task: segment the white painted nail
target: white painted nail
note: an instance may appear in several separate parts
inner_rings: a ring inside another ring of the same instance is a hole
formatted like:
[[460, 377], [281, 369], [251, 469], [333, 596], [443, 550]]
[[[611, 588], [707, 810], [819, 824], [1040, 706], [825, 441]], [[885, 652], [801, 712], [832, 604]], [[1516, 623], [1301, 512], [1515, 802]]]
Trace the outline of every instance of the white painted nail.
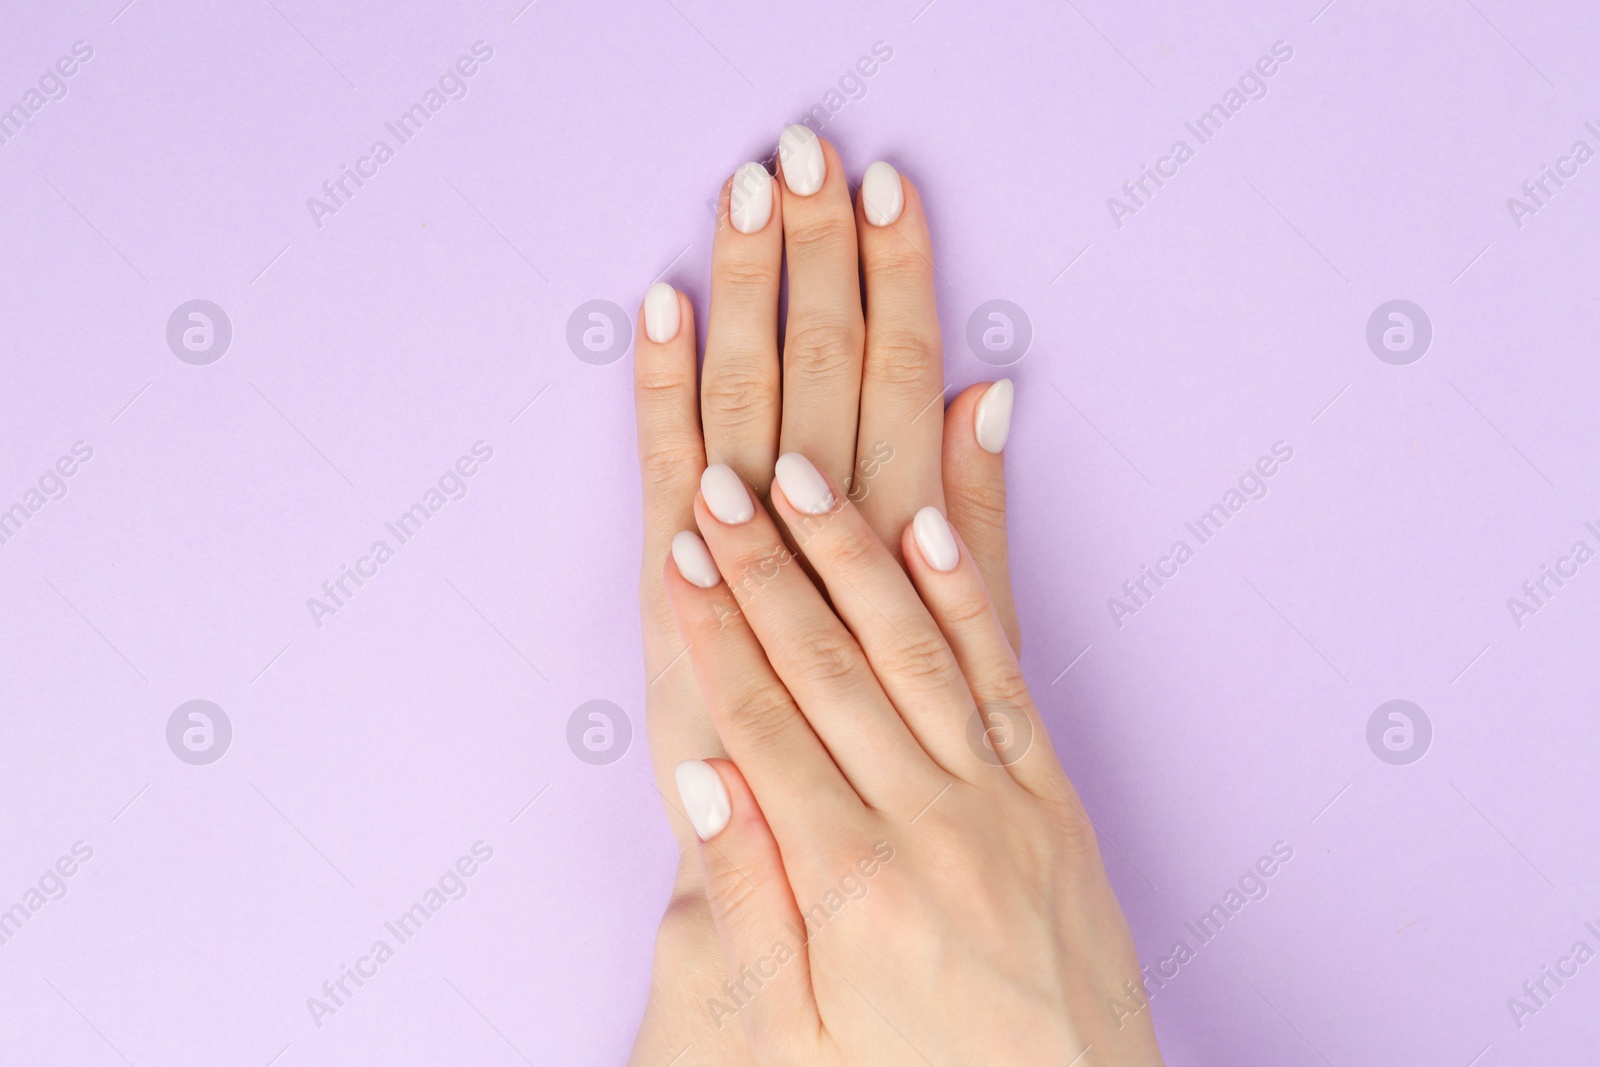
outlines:
[[975, 436], [980, 447], [992, 454], [1000, 454], [1008, 439], [1014, 400], [1014, 385], [1010, 379], [1001, 379], [990, 386], [978, 403], [975, 414]]
[[706, 468], [701, 477], [700, 490], [708, 508], [719, 522], [729, 525], [739, 525], [754, 518], [754, 505], [746, 487], [738, 475], [728, 465], [714, 464]]
[[900, 176], [894, 167], [886, 162], [879, 161], [871, 164], [864, 173], [860, 188], [865, 218], [873, 226], [887, 226], [893, 224], [901, 215], [904, 205], [904, 195]]
[[678, 764], [675, 769], [675, 779], [685, 812], [701, 841], [710, 841], [726, 827], [731, 817], [731, 802], [720, 775], [709, 763], [697, 760], [688, 760]]
[[826, 164], [821, 142], [816, 133], [803, 124], [791, 124], [784, 129], [779, 142], [779, 159], [786, 186], [798, 196], [811, 196], [822, 187], [826, 174]]
[[763, 165], [755, 162], [748, 162], [739, 167], [734, 177], [730, 194], [730, 219], [735, 229], [744, 234], [753, 234], [763, 229], [771, 217], [772, 209], [772, 178]]
[[926, 561], [936, 570], [942, 572], [952, 571], [959, 562], [959, 550], [948, 522], [934, 506], [925, 506], [917, 512], [913, 521], [913, 535], [919, 550]]
[[825, 480], [815, 466], [805, 457], [798, 453], [786, 453], [778, 458], [775, 468], [776, 481], [786, 497], [795, 508], [805, 514], [824, 514], [833, 508], [834, 498]]
[[682, 576], [695, 586], [706, 589], [716, 586], [720, 580], [720, 574], [714, 561], [702, 539], [693, 531], [683, 530], [674, 535], [671, 545], [671, 553], [676, 566]]
[[668, 284], [663, 282], [655, 282], [649, 288], [645, 296], [644, 305], [646, 334], [651, 341], [658, 344], [670, 341], [677, 335], [680, 325], [680, 310], [677, 292]]

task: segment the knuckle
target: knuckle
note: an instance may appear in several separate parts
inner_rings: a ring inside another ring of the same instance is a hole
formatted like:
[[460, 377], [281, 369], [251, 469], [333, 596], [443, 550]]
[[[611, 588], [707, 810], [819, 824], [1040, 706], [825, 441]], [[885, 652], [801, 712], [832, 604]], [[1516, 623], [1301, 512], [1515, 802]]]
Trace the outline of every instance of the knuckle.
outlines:
[[[839, 531], [827, 537], [817, 546], [832, 568], [848, 574], [858, 574], [870, 568], [876, 560], [877, 550], [882, 547], [862, 524], [854, 529]], [[809, 543], [806, 547], [809, 553], [811, 547]], [[829, 525], [843, 525], [835, 522]]]
[[[708, 880], [708, 898], [716, 903], [714, 910], [723, 919], [737, 925], [747, 923], [754, 913], [760, 913], [764, 894], [771, 891], [755, 885], [747, 874], [731, 863], [723, 861], [718, 863]], [[750, 961], [734, 961], [740, 963]]]
[[684, 436], [655, 434], [640, 442], [640, 462], [646, 486], [652, 488], [667, 485], [675, 485], [695, 476], [703, 465], [703, 455], [697, 443]]
[[909, 285], [930, 285], [933, 272], [932, 259], [921, 249], [903, 239], [871, 243], [871, 251], [866, 256], [866, 266], [870, 276], [876, 276], [884, 281]]
[[881, 657], [884, 676], [897, 678], [921, 687], [930, 688], [946, 687], [959, 675], [953, 654], [941, 635], [934, 631], [918, 629], [898, 640], [885, 650]]
[[993, 609], [989, 598], [982, 589], [969, 589], [940, 605], [934, 613], [940, 621], [956, 629], [965, 630], [988, 620]]
[[743, 628], [746, 624], [741, 608], [731, 595], [725, 594], [706, 599], [704, 614], [691, 619], [688, 626], [692, 627], [694, 639], [709, 642], [716, 639], [724, 631], [730, 628]]
[[713, 281], [720, 291], [718, 295], [739, 304], [747, 302], [768, 302], [776, 295], [779, 279], [777, 265], [752, 258], [731, 256], [716, 263]]
[[741, 601], [741, 606], [748, 605], [768, 583], [777, 579], [783, 568], [791, 563], [794, 557], [785, 544], [780, 542], [767, 548], [749, 553], [738, 560], [728, 580], [728, 584]]
[[635, 376], [635, 395], [640, 406], [678, 404], [683, 397], [692, 395], [694, 388], [693, 374], [683, 367], [666, 365], [666, 360], [649, 359], [637, 361]]
[[793, 374], [818, 379], [829, 379], [856, 374], [861, 347], [859, 327], [837, 319], [810, 316], [796, 325], [786, 339], [785, 370]]
[[842, 681], [856, 673], [862, 662], [862, 653], [854, 641], [844, 634], [829, 629], [806, 635], [797, 642], [793, 654], [797, 669], [809, 679], [825, 683]]
[[797, 710], [782, 687], [759, 683], [730, 698], [723, 706], [723, 717], [732, 729], [736, 729], [746, 743], [756, 747], [765, 747], [775, 742], [787, 732]]
[[813, 217], [795, 221], [786, 220], [786, 241], [791, 255], [798, 256], [843, 245], [853, 245], [855, 238], [853, 219], [846, 214], [830, 212], [820, 213]]
[[958, 529], [966, 536], [965, 526], [972, 526], [985, 531], [1003, 530], [1005, 523], [1007, 496], [1003, 480], [979, 477], [964, 480], [951, 487], [950, 495], [958, 503], [962, 521], [957, 523]]
[[702, 385], [701, 395], [703, 410], [714, 413], [725, 421], [750, 422], [769, 415], [776, 392], [775, 376], [760, 372], [754, 361], [736, 355], [721, 362], [713, 373], [706, 375]]
[[936, 368], [942, 370], [937, 343], [924, 332], [909, 327], [893, 327], [875, 332], [869, 341], [866, 372], [869, 377], [891, 385], [922, 386], [928, 383]]
[[1036, 718], [1036, 710], [1033, 705], [1026, 680], [1016, 662], [1008, 656], [1005, 662], [989, 667], [982, 672], [980, 677], [974, 679], [974, 688], [980, 691], [980, 698], [984, 703], [1003, 702], [1016, 707], [1031, 718]]

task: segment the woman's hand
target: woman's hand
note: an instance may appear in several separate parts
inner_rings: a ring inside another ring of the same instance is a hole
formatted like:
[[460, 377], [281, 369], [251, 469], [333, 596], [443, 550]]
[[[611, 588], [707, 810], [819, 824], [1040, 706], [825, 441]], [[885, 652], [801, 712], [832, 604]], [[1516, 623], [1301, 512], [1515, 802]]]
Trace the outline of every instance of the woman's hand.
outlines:
[[[662, 283], [651, 287], [641, 310], [633, 353], [644, 525], [641, 595], [650, 750], [656, 777], [684, 857], [657, 940], [651, 998], [631, 1062], [642, 1067], [749, 1063], [738, 1026], [715, 1024], [706, 1007], [722, 983], [724, 965], [707, 906], [694, 830], [678, 808], [672, 770], [680, 761], [723, 752], [673, 621], [660, 570], [675, 533], [693, 524], [692, 500], [706, 461], [728, 465], [765, 495], [780, 448], [815, 455], [837, 480], [848, 479], [866, 522], [898, 550], [898, 533], [920, 506], [943, 506], [968, 542], [997, 600], [1013, 645], [1018, 641], [1007, 568], [1002, 458], [1011, 411], [1011, 383], [971, 386], [943, 410], [944, 383], [931, 244], [918, 191], [886, 164], [873, 164], [854, 203], [838, 153], [804, 127], [791, 127], [783, 136], [776, 179], [759, 164], [745, 164], [722, 188], [714, 243], [704, 366], [697, 385], [696, 329], [691, 301]], [[779, 281], [787, 249], [789, 296], [780, 358]]]
[[702, 477], [693, 515], [703, 538], [680, 532], [664, 569], [666, 589], [728, 760], [684, 762], [676, 771], [682, 799], [701, 836], [708, 897], [729, 966], [716, 1015], [741, 1023], [756, 1063], [884, 1067], [888, 1065], [1152, 1065], [1160, 1062], [1132, 940], [1101, 865], [1094, 830], [1052, 749], [1004, 628], [970, 552], [935, 507], [924, 507], [902, 533], [903, 569], [835, 480], [793, 452], [778, 459], [771, 505], [829, 597], [811, 583], [756, 497], [730, 468], [712, 465]]

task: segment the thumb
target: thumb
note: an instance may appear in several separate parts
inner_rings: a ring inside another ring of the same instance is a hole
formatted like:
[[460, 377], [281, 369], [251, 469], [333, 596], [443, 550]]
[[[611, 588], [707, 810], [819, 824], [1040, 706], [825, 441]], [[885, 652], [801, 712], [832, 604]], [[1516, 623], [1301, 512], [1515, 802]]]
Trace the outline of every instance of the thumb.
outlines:
[[805, 926], [796, 904], [775, 838], [739, 770], [726, 759], [707, 761], [689, 760], [676, 765], [675, 776], [683, 807], [699, 838], [708, 899], [730, 975], [706, 1000], [705, 1011], [713, 1027], [740, 1024], [755, 1060], [764, 1063], [813, 1062], [822, 1024], [811, 986]]

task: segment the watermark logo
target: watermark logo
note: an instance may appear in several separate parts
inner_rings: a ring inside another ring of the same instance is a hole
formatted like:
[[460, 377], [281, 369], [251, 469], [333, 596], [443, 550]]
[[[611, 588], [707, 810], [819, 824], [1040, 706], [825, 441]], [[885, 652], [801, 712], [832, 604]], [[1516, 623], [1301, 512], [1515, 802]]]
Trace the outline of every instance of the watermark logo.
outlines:
[[168, 320], [166, 330], [167, 343], [175, 356], [186, 363], [198, 366], [208, 365], [221, 359], [230, 346], [233, 334], [231, 322], [226, 312], [218, 305], [208, 300], [196, 299], [182, 304], [174, 310]]
[[1021, 760], [1030, 749], [1034, 736], [1033, 721], [1022, 709], [1006, 701], [987, 701], [976, 708], [969, 720], [967, 739], [970, 749], [983, 761], [993, 766], [1010, 766]]
[[1385, 702], [1373, 711], [1367, 722], [1366, 736], [1369, 747], [1378, 758], [1388, 764], [1399, 766], [1408, 765], [1421, 759], [1430, 746], [1433, 732], [1430, 717], [1416, 704], [1408, 700], [1396, 699]]
[[993, 366], [1008, 366], [1020, 360], [1028, 352], [1033, 336], [1033, 330], [1030, 319], [1020, 306], [1008, 300], [994, 299], [979, 305], [969, 317], [966, 328], [966, 337], [969, 348], [978, 359]]
[[167, 722], [166, 734], [169, 747], [180, 760], [191, 765], [201, 766], [213, 763], [220, 759], [231, 745], [232, 735], [231, 721], [223, 709], [211, 701], [196, 699], [184, 703], [173, 711]]
[[569, 748], [580, 761], [596, 766], [608, 765], [621, 759], [630, 747], [632, 735], [631, 721], [625, 711], [615, 703], [602, 699], [594, 699], [580, 705], [569, 717], [566, 728], [566, 737]]
[[608, 300], [595, 299], [581, 305], [573, 311], [567, 322], [567, 341], [570, 349], [580, 360], [591, 365], [602, 366], [614, 363], [626, 353], [632, 341], [632, 327], [630, 318], [618, 305]]
[[1409, 300], [1395, 299], [1381, 304], [1371, 313], [1366, 326], [1366, 337], [1370, 350], [1383, 362], [1397, 366], [1409, 365], [1421, 359], [1431, 345], [1432, 335], [1431, 320], [1421, 307]]

